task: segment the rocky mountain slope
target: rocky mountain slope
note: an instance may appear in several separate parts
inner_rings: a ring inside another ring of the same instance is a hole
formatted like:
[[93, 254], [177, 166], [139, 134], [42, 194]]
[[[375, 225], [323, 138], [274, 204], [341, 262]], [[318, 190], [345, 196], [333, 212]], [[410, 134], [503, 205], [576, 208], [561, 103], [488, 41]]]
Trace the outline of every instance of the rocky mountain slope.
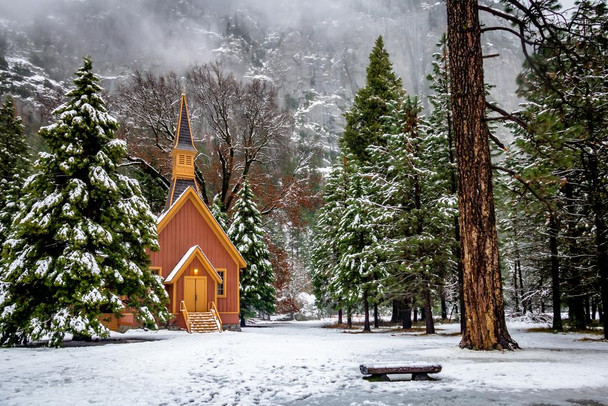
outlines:
[[[348, 0], [299, 2], [278, 0], [252, 1], [242, 0], [180, 1], [145, 0], [96, 2], [91, 0], [27, 0], [16, 2], [0, 0], [0, 93], [14, 93], [22, 102], [22, 109], [28, 112], [32, 127], [42, 123], [65, 89], [65, 83], [80, 64], [83, 55], [92, 55], [96, 69], [105, 79], [105, 86], [110, 92], [135, 69], [146, 69], [161, 73], [171, 70], [179, 71], [191, 64], [220, 60], [231, 70], [244, 78], [262, 77], [272, 81], [278, 88], [284, 106], [294, 113], [295, 120], [294, 141], [301, 144], [302, 148], [322, 151], [318, 165], [325, 167], [337, 154], [337, 138], [344, 125], [342, 114], [349, 106], [357, 89], [364, 85], [368, 56], [376, 36], [383, 35], [396, 71], [403, 79], [404, 88], [411, 94], [424, 95], [428, 89], [426, 79], [437, 41], [445, 29], [444, 3], [413, 0]], [[497, 86], [492, 95], [498, 102], [512, 109], [518, 103], [514, 95], [514, 78], [521, 64], [516, 42], [502, 34], [490, 34], [486, 39], [486, 53], [501, 53], [500, 58], [487, 59], [486, 80]]]

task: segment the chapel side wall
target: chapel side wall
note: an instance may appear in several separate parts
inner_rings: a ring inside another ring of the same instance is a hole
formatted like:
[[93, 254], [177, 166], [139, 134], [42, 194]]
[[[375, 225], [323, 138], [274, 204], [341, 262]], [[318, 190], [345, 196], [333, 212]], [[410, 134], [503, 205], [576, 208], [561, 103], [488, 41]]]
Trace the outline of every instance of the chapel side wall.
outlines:
[[239, 308], [238, 298], [239, 296], [238, 266], [233, 262], [231, 267], [226, 269], [227, 274], [225, 287], [226, 291], [226, 298], [218, 298], [217, 306], [223, 321], [224, 314], [238, 314]]

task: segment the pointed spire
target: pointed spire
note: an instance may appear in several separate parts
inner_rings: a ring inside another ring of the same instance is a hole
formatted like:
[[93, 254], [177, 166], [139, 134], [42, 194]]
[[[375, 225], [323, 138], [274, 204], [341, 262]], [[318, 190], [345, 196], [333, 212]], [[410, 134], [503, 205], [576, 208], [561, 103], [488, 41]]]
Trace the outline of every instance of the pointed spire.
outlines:
[[193, 187], [197, 193], [200, 193], [199, 187], [196, 181], [194, 161], [197, 153], [197, 151], [194, 145], [185, 93], [185, 89], [183, 86], [180, 104], [180, 111], [177, 124], [177, 129], [172, 154], [173, 162], [172, 185], [166, 200], [166, 208], [170, 207], [177, 198], [189, 187]]
[[183, 87], [181, 96], [180, 105], [180, 111], [178, 120], [178, 124], [175, 139], [174, 149], [185, 150], [196, 150], [194, 145], [192, 133], [190, 123], [189, 115], [185, 93], [185, 87]]

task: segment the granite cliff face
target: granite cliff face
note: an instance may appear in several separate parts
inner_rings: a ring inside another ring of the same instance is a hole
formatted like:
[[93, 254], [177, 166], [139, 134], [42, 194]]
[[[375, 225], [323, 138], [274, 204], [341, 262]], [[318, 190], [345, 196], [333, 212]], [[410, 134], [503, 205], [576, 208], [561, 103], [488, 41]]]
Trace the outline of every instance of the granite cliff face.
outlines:
[[[145, 69], [160, 73], [172, 70], [179, 72], [191, 64], [220, 60], [234, 73], [245, 78], [262, 77], [272, 81], [278, 88], [282, 103], [295, 117], [293, 140], [304, 148], [319, 150], [317, 165], [325, 168], [337, 154], [337, 138], [345, 124], [342, 115], [350, 105], [357, 89], [364, 85], [369, 53], [377, 36], [383, 35], [396, 71], [402, 77], [407, 93], [420, 95], [423, 101], [428, 89], [426, 78], [438, 39], [445, 30], [445, 7], [444, 3], [413, 0], [312, 0], [304, 2], [277, 0], [254, 1], [242, 0], [205, 1], [185, 0], [170, 2], [159, 0], [108, 1], [76, 0], [26, 0], [18, 2], [0, 0], [0, 93], [12, 93], [20, 99], [24, 110], [30, 111], [32, 124], [44, 122], [48, 110], [64, 91], [65, 83], [80, 64], [82, 56], [91, 55], [108, 91], [113, 91], [115, 83], [125, 78], [135, 69]], [[502, 34], [489, 34], [485, 39], [487, 53], [501, 53], [500, 57], [486, 60], [486, 80], [497, 87], [492, 92], [493, 98], [508, 108], [515, 108], [518, 101], [514, 94], [514, 79], [522, 64], [516, 42]]]

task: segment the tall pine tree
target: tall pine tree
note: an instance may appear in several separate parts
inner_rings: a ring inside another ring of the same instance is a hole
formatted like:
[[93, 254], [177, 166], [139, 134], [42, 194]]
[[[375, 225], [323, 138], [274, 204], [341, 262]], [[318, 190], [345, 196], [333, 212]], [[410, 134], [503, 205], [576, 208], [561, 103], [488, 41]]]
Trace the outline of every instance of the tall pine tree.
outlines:
[[394, 72], [388, 53], [384, 47], [383, 37], [379, 36], [376, 41], [369, 58], [369, 64], [366, 70], [366, 86], [358, 90], [352, 108], [345, 114], [346, 122], [344, 132], [340, 140], [340, 146], [345, 154], [352, 153], [360, 162], [366, 162], [369, 158], [369, 154], [366, 149], [369, 145], [377, 145], [381, 140], [383, 122], [382, 118], [389, 113], [388, 103], [397, 99], [402, 91], [402, 81]]
[[340, 310], [351, 306], [346, 295], [340, 290], [336, 291], [330, 288], [329, 283], [338, 272], [338, 266], [340, 255], [337, 242], [340, 232], [339, 224], [345, 209], [348, 178], [345, 173], [342, 163], [334, 165], [326, 180], [323, 195], [324, 205], [317, 211], [315, 228], [313, 237], [312, 254], [311, 277], [314, 291], [319, 307], [333, 306]]
[[158, 249], [155, 220], [137, 182], [118, 173], [118, 164], [126, 153], [126, 142], [114, 139], [117, 122], [107, 112], [97, 77], [92, 73], [92, 59], [85, 58], [83, 67], [77, 71], [74, 81], [75, 89], [67, 94], [68, 101], [54, 111], [55, 123], [40, 130], [39, 134], [47, 143], [50, 153], [41, 153], [34, 166], [35, 173], [26, 180], [21, 201], [22, 209], [17, 215], [7, 241], [4, 245], [3, 278], [7, 283], [0, 307], [0, 343], [6, 345], [20, 344], [48, 337], [50, 346], [60, 345], [67, 333], [81, 337], [106, 336], [109, 330], [98, 320], [101, 313], [112, 312], [118, 315], [128, 309], [145, 325], [155, 328], [156, 320], [165, 321], [169, 316], [166, 309], [167, 295], [160, 279], [149, 271], [149, 259], [146, 249]]
[[241, 271], [240, 280], [241, 326], [246, 326], [246, 318], [253, 316], [256, 310], [270, 314], [275, 312], [276, 298], [276, 291], [274, 285], [274, 274], [270, 260], [270, 253], [264, 239], [265, 232], [262, 226], [261, 214], [258, 210], [254, 201], [254, 195], [246, 179], [238, 194], [239, 198], [235, 204], [232, 224], [228, 231], [228, 235], [247, 263], [247, 267]]
[[0, 245], [5, 241], [12, 222], [12, 219], [17, 210], [17, 202], [30, 165], [30, 159], [29, 148], [25, 140], [22, 123], [20, 117], [16, 116], [13, 99], [8, 95], [0, 109]]

